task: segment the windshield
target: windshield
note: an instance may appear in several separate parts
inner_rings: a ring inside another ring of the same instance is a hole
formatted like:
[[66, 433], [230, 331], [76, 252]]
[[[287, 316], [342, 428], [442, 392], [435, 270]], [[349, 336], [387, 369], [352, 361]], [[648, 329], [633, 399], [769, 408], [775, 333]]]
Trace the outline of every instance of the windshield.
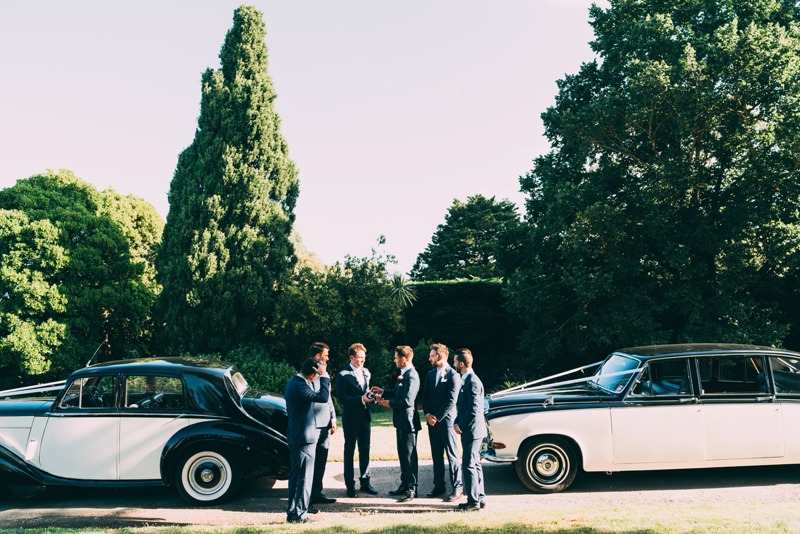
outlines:
[[636, 370], [638, 370], [639, 362], [634, 359], [616, 354], [611, 356], [600, 366], [589, 384], [593, 384], [606, 391], [617, 393], [622, 392]]

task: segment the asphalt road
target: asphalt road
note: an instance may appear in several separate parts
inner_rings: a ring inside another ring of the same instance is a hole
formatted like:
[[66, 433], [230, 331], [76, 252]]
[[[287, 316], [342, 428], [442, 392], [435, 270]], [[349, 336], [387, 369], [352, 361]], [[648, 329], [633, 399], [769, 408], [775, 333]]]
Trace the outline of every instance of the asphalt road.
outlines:
[[[626, 505], [665, 505], [706, 503], [711, 506], [717, 503], [800, 503], [800, 466], [779, 466], [606, 474], [598, 473], [580, 473], [573, 486], [565, 492], [551, 495], [533, 495], [519, 482], [512, 465], [484, 463], [488, 509], [514, 510], [563, 509]], [[201, 525], [230, 527], [284, 522], [285, 518], [286, 482], [281, 480], [270, 490], [258, 481], [244, 483], [236, 498], [223, 505], [209, 508], [187, 507], [173, 489], [75, 490], [49, 491], [42, 495], [24, 499], [3, 498], [0, 502], [0, 528], [60, 527], [65, 528], [120, 528], [124, 527]], [[409, 503], [400, 504], [386, 493], [396, 487], [399, 479], [399, 469], [394, 462], [373, 462], [373, 484], [381, 493], [377, 496], [361, 496], [352, 499], [345, 496], [341, 463], [329, 463], [325, 479], [326, 495], [339, 499], [336, 504], [322, 506], [320, 517], [328, 514], [381, 513], [405, 514], [414, 512], [451, 511], [454, 505], [438, 499], [419, 498]], [[432, 476], [431, 462], [427, 461], [420, 464], [420, 493], [430, 491]]]

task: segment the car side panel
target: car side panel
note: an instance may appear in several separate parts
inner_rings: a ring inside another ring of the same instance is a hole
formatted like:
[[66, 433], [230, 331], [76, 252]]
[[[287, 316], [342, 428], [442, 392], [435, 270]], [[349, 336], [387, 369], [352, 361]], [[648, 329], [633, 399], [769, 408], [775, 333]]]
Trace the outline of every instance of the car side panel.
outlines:
[[610, 469], [613, 462], [610, 410], [606, 405], [598, 408], [564, 409], [550, 408], [534, 412], [494, 418], [488, 421], [493, 441], [504, 443], [507, 448], [495, 450], [497, 461], [503, 461], [505, 455], [509, 460], [518, 456], [522, 443], [528, 438], [546, 435], [565, 436], [575, 441], [581, 451], [584, 469], [591, 471], [602, 471]]
[[704, 401], [703, 411], [706, 431], [707, 457], [708, 461], [753, 458], [779, 458], [784, 456], [784, 435], [780, 403], [766, 402], [725, 402], [713, 403]]
[[787, 399], [780, 402], [781, 406], [784, 434], [784, 450], [787, 463], [800, 463], [800, 398], [791, 400]]
[[614, 464], [658, 463], [667, 462], [704, 462], [706, 454], [705, 432], [702, 406], [695, 404], [679, 404], [655, 405], [651, 403], [645, 403], [640, 406], [620, 406], [611, 409]]
[[155, 480], [161, 478], [160, 467], [161, 456], [165, 445], [170, 438], [176, 433], [187, 427], [189, 419], [177, 415], [138, 414], [121, 417], [120, 430], [119, 480]]
[[119, 418], [116, 413], [98, 414], [71, 413], [60, 416], [49, 416], [43, 435], [40, 450], [38, 467], [54, 476], [72, 479], [113, 480], [118, 479], [117, 462], [119, 431]]

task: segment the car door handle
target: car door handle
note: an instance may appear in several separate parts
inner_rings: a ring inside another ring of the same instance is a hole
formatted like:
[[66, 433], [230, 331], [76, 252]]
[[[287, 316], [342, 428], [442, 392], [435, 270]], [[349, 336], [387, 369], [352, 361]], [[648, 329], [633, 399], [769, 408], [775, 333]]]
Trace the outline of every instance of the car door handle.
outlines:
[[756, 402], [768, 402], [772, 400], [772, 397], [757, 397], [755, 398]]

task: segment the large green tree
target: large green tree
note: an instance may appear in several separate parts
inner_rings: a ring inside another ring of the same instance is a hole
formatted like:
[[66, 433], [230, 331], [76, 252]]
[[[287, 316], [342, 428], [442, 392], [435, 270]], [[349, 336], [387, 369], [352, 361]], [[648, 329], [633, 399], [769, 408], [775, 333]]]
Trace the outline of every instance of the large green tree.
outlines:
[[159, 319], [164, 328], [162, 342], [166, 350], [198, 352], [222, 351], [263, 340], [273, 318], [275, 299], [295, 260], [291, 235], [298, 189], [297, 172], [280, 131], [280, 121], [274, 105], [276, 96], [268, 70], [264, 23], [260, 12], [250, 5], [235, 9], [233, 22], [220, 53], [221, 69], [206, 71], [202, 77], [202, 97], [198, 127], [192, 144], [181, 153], [169, 192], [170, 207], [161, 248], [157, 258], [158, 279], [163, 286], [159, 307]]
[[101, 358], [121, 358], [145, 354], [149, 340], [151, 311], [157, 289], [147, 269], [145, 257], [152, 255], [160, 233], [160, 219], [152, 206], [134, 197], [123, 197], [111, 191], [99, 192], [66, 170], [34, 176], [0, 192], [0, 366], [9, 382], [17, 381], [20, 376], [59, 375], [87, 362], [102, 341], [106, 341]]
[[418, 281], [447, 280], [462, 278], [479, 278], [484, 279], [499, 276], [496, 265], [501, 242], [499, 238], [515, 228], [519, 223], [516, 205], [508, 200], [496, 201], [494, 197], [488, 198], [481, 195], [468, 196], [466, 203], [456, 199], [448, 209], [444, 224], [439, 225], [429, 244], [423, 252], [419, 254], [410, 274], [411, 278]]
[[595, 35], [592, 47], [599, 57], [560, 81], [555, 105], [542, 114], [552, 151], [536, 159], [533, 169], [520, 183], [528, 196], [525, 231], [520, 236], [521, 250], [507, 292], [512, 306], [528, 324], [522, 345], [541, 362], [556, 355], [593, 360], [611, 347], [644, 343], [707, 341], [751, 342], [781, 345], [794, 319], [785, 313], [787, 303], [795, 301], [800, 238], [800, 13], [795, 0], [612, 0], [607, 10], [594, 6], [590, 12]]

